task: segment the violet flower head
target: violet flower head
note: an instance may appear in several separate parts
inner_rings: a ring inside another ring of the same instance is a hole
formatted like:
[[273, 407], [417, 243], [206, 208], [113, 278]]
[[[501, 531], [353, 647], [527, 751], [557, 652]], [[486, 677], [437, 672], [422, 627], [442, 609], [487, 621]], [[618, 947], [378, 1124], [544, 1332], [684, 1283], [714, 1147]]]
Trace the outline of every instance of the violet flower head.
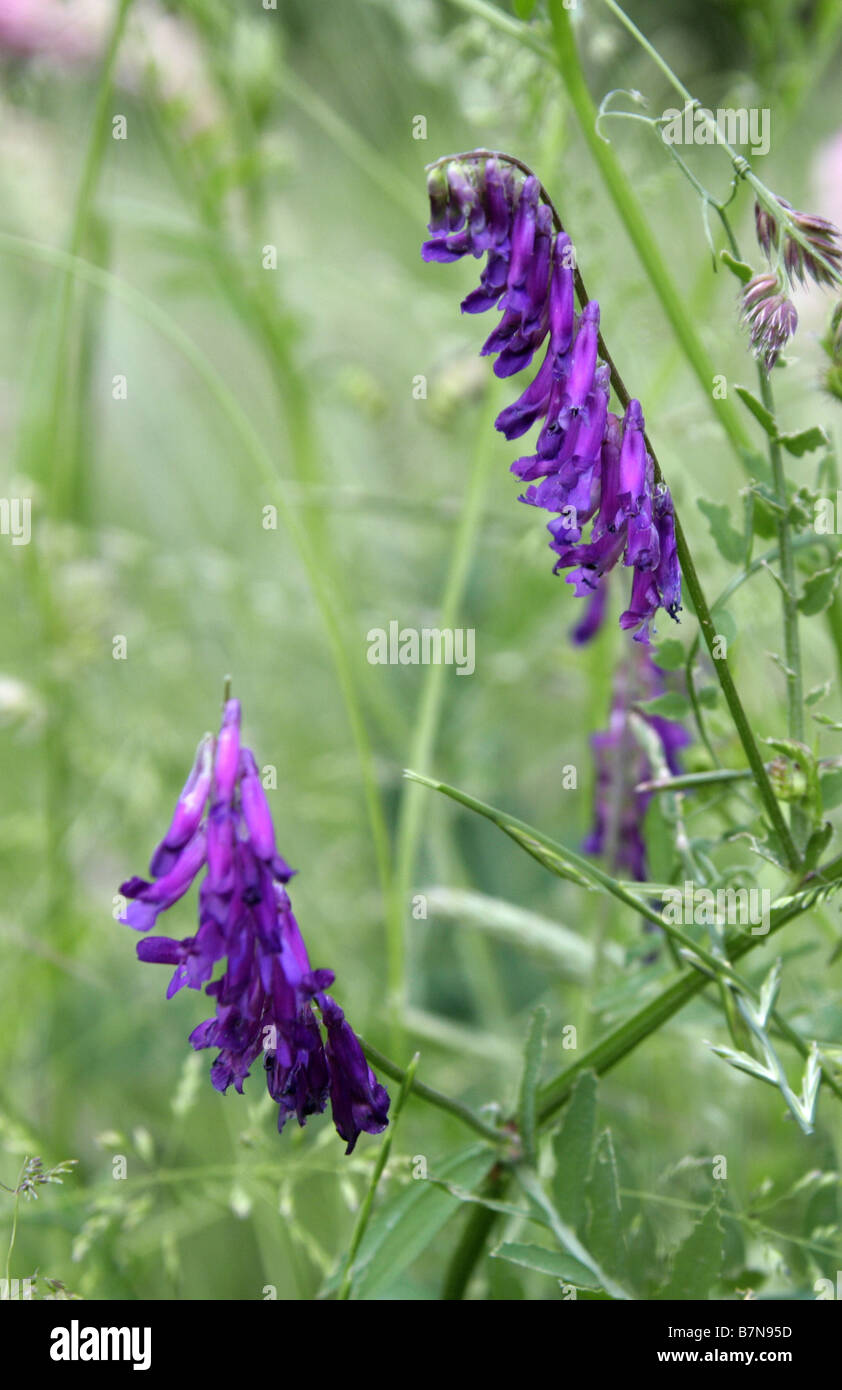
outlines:
[[[642, 883], [648, 878], [645, 842], [643, 828], [652, 793], [637, 791], [638, 784], [652, 779], [656, 772], [641, 739], [637, 736], [631, 716], [634, 705], [666, 692], [665, 674], [652, 660], [647, 647], [639, 645], [630, 647], [628, 659], [619, 667], [615, 682], [608, 728], [593, 735], [591, 741], [595, 765], [594, 816], [592, 828], [582, 846], [586, 852], [605, 857], [612, 872], [622, 873]], [[690, 741], [690, 735], [680, 722], [638, 712], [635, 717], [649, 726], [659, 743], [663, 762], [673, 776], [680, 772], [680, 752]]]
[[[240, 743], [240, 702], [227, 700], [218, 737], [204, 736], [166, 834], [150, 860], [151, 879], [131, 878], [119, 889], [128, 901], [120, 922], [145, 932], [186, 893], [204, 869], [198, 896], [198, 928], [195, 935], [181, 939], [149, 935], [137, 944], [138, 958], [175, 967], [166, 997], [185, 987], [201, 989], [215, 1001], [215, 1015], [195, 1028], [189, 1038], [194, 1049], [218, 1048], [210, 1073], [214, 1088], [224, 1092], [231, 1083], [240, 1094], [253, 1062], [262, 1055], [269, 1093], [279, 1106], [278, 1131], [293, 1113], [302, 1126], [310, 1114], [323, 1112], [329, 1097], [335, 1125], [350, 1154], [361, 1132], [380, 1133], [388, 1122], [389, 1096], [368, 1065], [360, 1043], [335, 1001], [325, 992], [335, 979], [331, 970], [313, 969], [285, 887], [294, 873], [277, 850], [271, 814], [253, 754]], [[224, 961], [223, 973], [212, 979], [217, 964]]]
[[480, 351], [495, 356], [494, 373], [502, 379], [526, 369], [543, 346], [541, 364], [518, 398], [498, 414], [495, 427], [511, 441], [539, 425], [534, 453], [517, 458], [510, 469], [526, 486], [519, 500], [554, 515], [547, 525], [557, 573], [564, 570], [576, 594], [594, 600], [574, 630], [576, 642], [588, 641], [600, 627], [605, 611], [605, 576], [621, 561], [633, 570], [631, 598], [620, 625], [636, 628], [636, 640], [647, 643], [650, 625], [660, 607], [678, 621], [681, 578], [676, 553], [672, 505], [668, 490], [655, 479], [654, 465], [646, 447], [643, 415], [639, 402], [630, 402], [621, 421], [610, 409], [610, 372], [600, 358], [600, 307], [593, 299], [575, 309], [575, 262], [570, 238], [556, 223], [537, 178], [500, 157], [476, 153], [432, 166], [428, 177], [431, 237], [421, 248], [425, 261], [449, 262], [470, 255], [487, 258], [478, 286], [462, 301], [462, 312], [477, 313], [496, 307], [502, 316]]

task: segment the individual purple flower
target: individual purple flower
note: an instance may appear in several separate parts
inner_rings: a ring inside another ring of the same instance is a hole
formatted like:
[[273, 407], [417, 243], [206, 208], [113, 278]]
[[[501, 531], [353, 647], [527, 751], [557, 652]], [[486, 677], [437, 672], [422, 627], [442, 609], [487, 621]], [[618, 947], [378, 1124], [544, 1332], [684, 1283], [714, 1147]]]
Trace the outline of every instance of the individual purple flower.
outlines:
[[[626, 660], [619, 666], [614, 687], [608, 728], [593, 735], [591, 741], [595, 765], [594, 810], [593, 825], [583, 845], [586, 852], [605, 857], [611, 871], [642, 882], [648, 878], [644, 824], [652, 793], [637, 791], [638, 784], [652, 779], [655, 773], [644, 746], [636, 733], [631, 716], [635, 705], [666, 692], [665, 674], [654, 664], [646, 646], [632, 644]], [[635, 716], [646, 723], [658, 738], [664, 762], [674, 776], [680, 772], [680, 751], [690, 742], [690, 736], [679, 722], [637, 711]]]
[[[661, 533], [672, 513], [668, 493], [655, 479], [654, 465], [646, 447], [643, 415], [639, 402], [631, 401], [622, 422], [609, 410], [610, 376], [608, 365], [600, 361], [600, 306], [588, 300], [576, 314], [573, 248], [564, 230], [554, 228], [552, 211], [536, 178], [511, 164], [479, 154], [432, 166], [429, 177], [432, 238], [421, 248], [424, 260], [449, 261], [488, 254], [478, 287], [463, 300], [462, 311], [474, 313], [497, 307], [502, 317], [481, 348], [481, 355], [495, 356], [494, 373], [504, 379], [528, 367], [542, 344], [547, 343], [539, 367], [517, 399], [498, 413], [495, 427], [511, 441], [540, 425], [534, 452], [515, 459], [511, 470], [526, 486], [519, 500], [554, 515], [548, 523], [556, 571], [569, 570], [568, 580], [578, 595], [604, 594], [603, 578], [620, 560], [633, 570], [631, 601], [623, 617], [624, 626], [638, 626], [637, 640], [648, 641], [649, 627], [659, 606], [677, 620], [680, 604], [680, 575], [673, 545], [669, 564], [661, 564]], [[576, 629], [578, 641], [586, 641], [598, 628], [604, 608], [602, 601]]]
[[[186, 893], [203, 868], [206, 872], [199, 889], [197, 933], [181, 940], [151, 935], [138, 942], [137, 955], [143, 961], [175, 966], [166, 997], [185, 987], [201, 989], [215, 1001], [215, 1015], [195, 1028], [189, 1038], [194, 1049], [218, 1048], [210, 1073], [214, 1087], [223, 1092], [232, 1084], [240, 1092], [254, 1062], [262, 1055], [269, 1093], [278, 1105], [278, 1130], [293, 1113], [302, 1126], [310, 1114], [322, 1112], [330, 1098], [335, 1125], [350, 1154], [361, 1132], [380, 1133], [388, 1122], [389, 1096], [369, 1068], [360, 1043], [335, 1001], [325, 992], [335, 979], [331, 970], [313, 969], [285, 887], [294, 873], [277, 851], [271, 815], [253, 754], [240, 743], [240, 702], [227, 700], [218, 737], [205, 736], [167, 832], [152, 857], [152, 881], [132, 877], [120, 889], [129, 901], [120, 920], [140, 931], [149, 931], [159, 916]], [[214, 968], [223, 960], [223, 973], [213, 980]]]

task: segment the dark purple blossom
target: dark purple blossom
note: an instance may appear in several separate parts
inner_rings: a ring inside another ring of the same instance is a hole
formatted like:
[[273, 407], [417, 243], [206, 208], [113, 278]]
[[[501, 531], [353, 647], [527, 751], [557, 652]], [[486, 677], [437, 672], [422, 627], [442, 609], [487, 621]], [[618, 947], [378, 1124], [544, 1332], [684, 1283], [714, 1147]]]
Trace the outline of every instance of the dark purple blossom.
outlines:
[[502, 316], [480, 351], [496, 358], [493, 371], [503, 379], [527, 368], [545, 343], [540, 365], [517, 399], [498, 414], [495, 427], [511, 441], [540, 425], [534, 453], [515, 459], [511, 470], [526, 486], [519, 500], [554, 515], [548, 523], [556, 571], [568, 570], [567, 579], [578, 595], [599, 596], [575, 631], [575, 641], [587, 641], [599, 627], [605, 609], [605, 575], [621, 561], [632, 569], [632, 597], [620, 623], [637, 629], [636, 640], [648, 642], [649, 625], [660, 607], [677, 620], [681, 599], [671, 500], [665, 486], [656, 483], [654, 465], [646, 447], [643, 415], [639, 402], [631, 401], [621, 422], [610, 409], [609, 367], [600, 361], [600, 304], [589, 300], [576, 314], [573, 251], [568, 235], [555, 227], [537, 179], [496, 158], [477, 155], [434, 167], [429, 176], [431, 238], [422, 247], [424, 260], [444, 262], [487, 255], [479, 286], [462, 301], [463, 312], [483, 312], [496, 306]]
[[[389, 1096], [367, 1064], [361, 1045], [336, 1002], [325, 992], [335, 979], [331, 970], [313, 970], [285, 886], [294, 874], [277, 850], [271, 815], [253, 753], [240, 745], [240, 702], [227, 700], [218, 737], [204, 737], [169, 828], [152, 857], [150, 881], [133, 877], [119, 890], [129, 901], [120, 921], [141, 931], [150, 930], [157, 918], [187, 892], [202, 869], [207, 870], [199, 888], [197, 934], [180, 940], [162, 936], [146, 936], [136, 947], [140, 960], [174, 966], [167, 998], [185, 987], [204, 990], [215, 1002], [215, 1015], [195, 1028], [189, 1038], [194, 1049], [218, 1048], [210, 1073], [214, 1087], [223, 1092], [232, 1084], [240, 1093], [253, 1063], [262, 1055], [269, 1093], [279, 1106], [278, 1130], [293, 1113], [303, 1126], [308, 1115], [324, 1111], [329, 1097], [337, 1130], [351, 1153], [361, 1132], [380, 1133], [388, 1122]], [[225, 961], [222, 975], [212, 980], [216, 964]]]
[[[624, 872], [628, 877], [643, 882], [648, 877], [643, 826], [652, 793], [636, 791], [638, 784], [652, 779], [655, 774], [645, 748], [636, 733], [631, 718], [634, 705], [664, 693], [666, 688], [664, 673], [653, 662], [645, 645], [631, 645], [626, 661], [619, 667], [615, 682], [608, 728], [593, 735], [591, 741], [595, 764], [594, 819], [592, 828], [583, 845], [586, 852], [605, 857], [612, 872]], [[679, 722], [639, 712], [637, 716], [653, 730], [660, 742], [664, 763], [673, 775], [680, 773], [679, 753], [690, 742], [690, 736]]]

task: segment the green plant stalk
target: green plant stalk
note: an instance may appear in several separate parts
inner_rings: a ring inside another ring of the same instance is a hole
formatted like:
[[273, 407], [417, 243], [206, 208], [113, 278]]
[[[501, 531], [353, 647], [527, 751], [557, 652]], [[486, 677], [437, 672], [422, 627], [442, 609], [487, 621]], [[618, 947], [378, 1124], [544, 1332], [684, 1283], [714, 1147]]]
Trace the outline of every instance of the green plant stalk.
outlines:
[[[769, 439], [769, 450], [774, 488], [780, 510], [777, 517], [785, 659], [788, 724], [789, 738], [804, 743], [804, 718], [803, 685], [797, 587], [786, 481], [781, 445], [777, 439]], [[798, 801], [791, 805], [791, 828], [797, 844], [803, 849], [809, 830], [809, 822], [804, 808]], [[761, 393], [764, 406], [774, 416], [774, 396], [770, 378], [761, 368], [759, 374]]]
[[[706, 976], [699, 973], [683, 975], [629, 1019], [608, 1033], [578, 1060], [545, 1085], [539, 1094], [538, 1112], [540, 1125], [547, 1125], [566, 1101], [579, 1075], [590, 1068], [602, 1077], [704, 989], [709, 982]], [[728, 944], [730, 958], [738, 959], [759, 946], [805, 909], [794, 904], [775, 913], [768, 935], [754, 937], [740, 936]]]
[[337, 1297], [341, 1301], [350, 1300], [353, 1280], [353, 1264], [368, 1225], [378, 1185], [389, 1157], [397, 1124], [413, 1082], [420, 1056], [417, 1052], [406, 1070], [390, 1121], [389, 1127], [381, 1144], [366, 1194], [358, 1214], [347, 1253], [342, 1281]]
[[[81, 177], [76, 197], [70, 233], [66, 249], [73, 256], [80, 255], [89, 225], [92, 206], [107, 146], [111, 97], [118, 53], [133, 0], [120, 0], [104, 55]], [[64, 413], [68, 406], [72, 373], [68, 372], [68, 343], [74, 281], [73, 274], [64, 269], [61, 273], [56, 323], [51, 344], [53, 360], [52, 398], [53, 402], [46, 445], [52, 462], [51, 495], [53, 515], [62, 516], [68, 506], [72, 492], [72, 481], [67, 478], [72, 465], [73, 441], [62, 428]]]
[[14, 1199], [12, 1223], [5, 1267], [5, 1277], [8, 1289], [10, 1278], [11, 1262], [16, 1240], [21, 1185], [26, 1167], [27, 1159], [25, 1158], [18, 1176], [18, 1180], [14, 1189]]
[[794, 872], [801, 865], [799, 852], [784, 818], [768, 777], [763, 759], [732, 677], [727, 661], [718, 649], [716, 628], [706, 601], [679, 518], [676, 513], [675, 522], [677, 550], [683, 578], [686, 583], [704, 639], [710, 653], [713, 665], [760, 794], [789, 866]]
[[[757, 991], [735, 972], [727, 955], [718, 956], [669, 921], [638, 893], [631, 891], [620, 881], [614, 878], [584, 856], [548, 839], [543, 840], [542, 845], [533, 850], [534, 838], [530, 828], [514, 818], [503, 817], [492, 807], [455, 788], [407, 773], [414, 779], [448, 796], [488, 819], [546, 867], [546, 860], [538, 848], [551, 852], [557, 849], [559, 858], [575, 866], [583, 876], [658, 927], [670, 941], [683, 948], [684, 952], [706, 965], [716, 983], [727, 985], [731, 980], [749, 997], [757, 998]], [[795, 1030], [775, 1012], [771, 1010], [770, 1015], [782, 1033], [805, 1058], [810, 1048]], [[834, 1091], [842, 1098], [842, 1089], [837, 1086], [829, 1070], [824, 1069]], [[738, 934], [732, 939], [738, 942], [743, 938]]]
[[[499, 1214], [494, 1208], [477, 1204], [469, 1214], [447, 1267], [440, 1297], [444, 1301], [453, 1301], [462, 1299]], [[480, 1190], [480, 1194], [492, 1201], [501, 1201], [512, 1179], [512, 1171], [497, 1164], [488, 1176]]]
[[[410, 1084], [410, 1089], [414, 1095], [441, 1110], [453, 1115], [484, 1138], [498, 1145], [511, 1138], [504, 1130], [485, 1121], [467, 1106], [418, 1080], [413, 1080]], [[406, 1079], [407, 1071], [394, 1062], [365, 1040], [360, 1038], [361, 1045], [368, 1060], [380, 1071], [401, 1083]]]
[[670, 325], [713, 411], [744, 465], [756, 451], [737, 411], [728, 398], [715, 399], [712, 390], [715, 368], [684, 306], [634, 193], [612, 147], [596, 131], [597, 112], [584, 79], [576, 47], [569, 11], [562, 0], [549, 0], [557, 66], [591, 154]]
[[[41, 332], [48, 379], [44, 384], [39, 378], [44, 369], [40, 364], [35, 368], [37, 389], [47, 403], [47, 419], [39, 424], [29, 445], [49, 462], [51, 473], [46, 491], [52, 521], [63, 521], [72, 511], [73, 485], [68, 480], [79, 444], [71, 418], [71, 384], [76, 370], [69, 351], [74, 279], [70, 269], [60, 267], [55, 302]], [[44, 730], [45, 799], [47, 885], [46, 916], [57, 936], [67, 905], [71, 873], [65, 842], [68, 821], [66, 809], [71, 770], [66, 729], [71, 701], [65, 681], [49, 666], [44, 678], [46, 713]], [[78, 254], [90, 224], [91, 210], [107, 145], [108, 115], [117, 56], [133, 0], [120, 0], [104, 55], [79, 186], [77, 190], [68, 240], [69, 254]], [[64, 624], [54, 593], [51, 574], [36, 545], [28, 565], [47, 649], [52, 652], [60, 650], [66, 639]]]
[[[464, 593], [480, 527], [487, 475], [494, 456], [493, 437], [489, 431], [478, 429], [470, 475], [460, 514], [459, 528], [455, 539], [440, 609], [440, 625], [445, 630], [453, 628]], [[394, 919], [389, 930], [393, 940], [392, 971], [389, 982], [394, 1007], [405, 1005], [405, 921], [423, 818], [424, 795], [420, 787], [405, 783], [401, 800], [396, 838], [395, 863]], [[443, 704], [447, 668], [441, 664], [431, 664], [426, 673], [410, 747], [410, 762], [415, 766], [430, 766], [435, 749]], [[492, 408], [498, 385], [493, 378], [486, 391], [482, 408]]]

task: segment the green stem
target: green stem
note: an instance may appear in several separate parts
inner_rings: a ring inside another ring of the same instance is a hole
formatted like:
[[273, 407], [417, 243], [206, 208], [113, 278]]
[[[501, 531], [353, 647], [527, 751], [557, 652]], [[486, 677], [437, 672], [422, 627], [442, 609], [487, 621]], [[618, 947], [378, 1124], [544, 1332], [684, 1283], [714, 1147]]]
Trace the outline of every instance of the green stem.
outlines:
[[[455, 539], [440, 609], [440, 625], [443, 630], [452, 629], [462, 601], [481, 520], [485, 486], [489, 465], [494, 456], [493, 435], [478, 429], [470, 477], [460, 511], [459, 528]], [[404, 1004], [405, 917], [423, 819], [424, 795], [420, 787], [406, 782], [401, 800], [396, 839], [393, 917], [389, 930], [392, 941], [390, 991], [394, 1007]], [[430, 766], [435, 749], [443, 702], [447, 668], [440, 663], [430, 665], [426, 674], [410, 748], [410, 763], [414, 766]], [[493, 378], [483, 405], [492, 409], [496, 383]]]
[[[777, 525], [781, 578], [781, 588], [785, 654], [788, 730], [790, 738], [804, 743], [804, 709], [797, 587], [786, 481], [781, 445], [776, 438], [769, 438], [769, 450], [774, 487], [778, 504]], [[794, 838], [802, 848], [806, 840], [809, 826], [805, 808], [795, 801], [791, 808], [791, 825]], [[772, 384], [767, 373], [760, 367], [759, 376], [763, 404], [774, 418], [774, 400]]]
[[[602, 1077], [650, 1035], [661, 1028], [666, 1022], [709, 984], [708, 978], [699, 972], [683, 975], [629, 1019], [620, 1024], [584, 1053], [580, 1059], [560, 1073], [543, 1087], [538, 1097], [538, 1116], [540, 1124], [547, 1125], [567, 1100], [581, 1072], [593, 1070]], [[738, 959], [761, 944], [807, 908], [795, 903], [775, 913], [768, 934], [763, 936], [738, 936], [726, 944], [730, 959]]]
[[[410, 1082], [410, 1089], [414, 1095], [441, 1110], [453, 1115], [486, 1139], [498, 1144], [505, 1141], [507, 1137], [505, 1131], [485, 1121], [464, 1104], [417, 1080]], [[361, 1038], [360, 1042], [366, 1057], [377, 1070], [402, 1083], [406, 1080], [408, 1072], [392, 1061], [375, 1047]]]
[[714, 668], [772, 826], [776, 832], [789, 867], [795, 871], [800, 863], [800, 856], [773, 790], [759, 749], [720, 645], [717, 632], [700, 583], [679, 518], [676, 513], [675, 521], [677, 549], [683, 577], [692, 601], [704, 639], [710, 653]]
[[390, 1119], [390, 1125], [382, 1142], [367, 1191], [359, 1212], [347, 1253], [342, 1281], [337, 1298], [341, 1301], [350, 1299], [353, 1281], [353, 1264], [368, 1225], [378, 1185], [389, 1157], [397, 1125], [409, 1092], [412, 1088], [420, 1054], [415, 1053], [404, 1075], [400, 1092]]
[[10, 1278], [11, 1262], [16, 1239], [21, 1185], [26, 1168], [27, 1159], [24, 1159], [15, 1188], [13, 1189], [15, 1198], [14, 1202], [12, 1224], [9, 1243], [7, 1251], [5, 1271], [6, 1284], [8, 1289]]
[[[464, 1225], [460, 1238], [448, 1264], [440, 1298], [445, 1301], [463, 1300], [468, 1285], [498, 1216], [498, 1212], [491, 1208], [478, 1204], [471, 1211]], [[498, 1165], [489, 1175], [479, 1195], [496, 1201], [503, 1198], [512, 1174]]]

